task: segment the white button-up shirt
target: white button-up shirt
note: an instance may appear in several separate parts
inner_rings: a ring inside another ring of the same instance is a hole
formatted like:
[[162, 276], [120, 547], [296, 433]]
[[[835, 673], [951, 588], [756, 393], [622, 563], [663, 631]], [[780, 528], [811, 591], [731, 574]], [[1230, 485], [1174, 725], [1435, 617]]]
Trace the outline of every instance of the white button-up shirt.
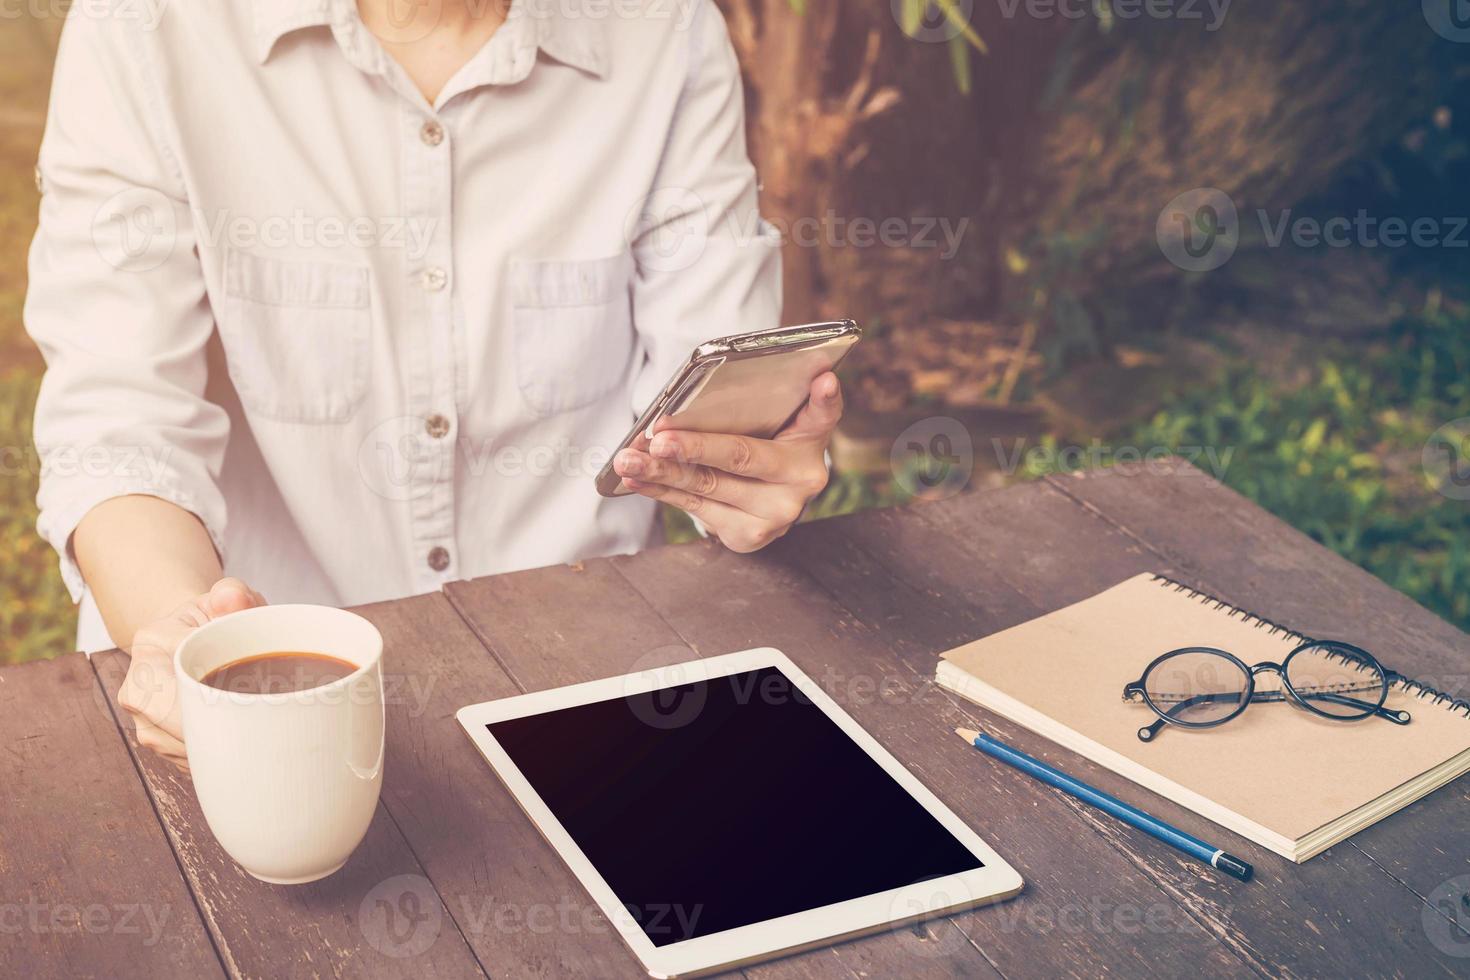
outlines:
[[[39, 530], [57, 549], [73, 597], [86, 599], [68, 540], [86, 511], [117, 494], [154, 494], [196, 514], [213, 537], [226, 567], [274, 600], [351, 604], [437, 589], [443, 581], [637, 549], [656, 532], [651, 501], [599, 498], [593, 481], [640, 409], [699, 341], [778, 323], [778, 242], [758, 219], [754, 173], [745, 151], [739, 70], [720, 13], [709, 0], [515, 0], [508, 19], [429, 104], [363, 25], [351, 0], [198, 0], [166, 4], [76, 4], [63, 34], [38, 174], [43, 191], [24, 319], [48, 362], [34, 425], [43, 461]], [[83, 647], [110, 645], [84, 607]]]

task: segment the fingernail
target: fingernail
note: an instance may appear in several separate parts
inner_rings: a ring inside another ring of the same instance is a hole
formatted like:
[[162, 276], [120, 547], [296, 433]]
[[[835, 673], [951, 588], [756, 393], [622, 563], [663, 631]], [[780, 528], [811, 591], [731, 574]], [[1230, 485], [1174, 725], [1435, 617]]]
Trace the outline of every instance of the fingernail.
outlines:
[[673, 438], [660, 434], [651, 441], [650, 451], [653, 456], [661, 458], [673, 458], [677, 451], [677, 446]]
[[640, 455], [631, 451], [625, 451], [619, 454], [615, 469], [623, 475], [643, 473], [644, 465]]

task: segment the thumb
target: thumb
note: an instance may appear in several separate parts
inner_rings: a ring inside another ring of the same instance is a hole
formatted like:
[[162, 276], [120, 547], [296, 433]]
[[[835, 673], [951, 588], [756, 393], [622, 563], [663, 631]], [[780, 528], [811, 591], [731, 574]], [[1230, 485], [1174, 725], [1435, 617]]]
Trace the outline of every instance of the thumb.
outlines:
[[204, 597], [201, 606], [210, 619], [214, 619], [249, 608], [266, 604], [264, 597], [236, 578], [225, 578], [216, 583]]
[[828, 371], [814, 379], [811, 385], [808, 401], [792, 421], [776, 438], [781, 440], [826, 438], [833, 430], [843, 413], [843, 402], [840, 383], [833, 372]]

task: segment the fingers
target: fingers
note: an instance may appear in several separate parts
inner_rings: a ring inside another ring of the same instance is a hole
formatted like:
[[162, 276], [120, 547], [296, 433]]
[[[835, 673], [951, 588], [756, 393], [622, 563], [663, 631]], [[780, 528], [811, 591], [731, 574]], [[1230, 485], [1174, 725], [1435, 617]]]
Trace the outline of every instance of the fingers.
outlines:
[[781, 488], [717, 470], [711, 467], [660, 459], [630, 450], [623, 450], [615, 461], [615, 470], [627, 480], [649, 485], [657, 484], [730, 505], [758, 516], [780, 518], [793, 507], [782, 505], [783, 498], [790, 497], [795, 513], [799, 513], [801, 503], [794, 494], [780, 492]]
[[730, 550], [744, 553], [760, 549], [785, 533], [789, 526], [756, 516], [725, 503], [679, 489], [625, 478], [625, 482], [637, 493], [681, 509], [698, 519]]
[[808, 401], [787, 427], [776, 436], [776, 440], [783, 441], [799, 439], [825, 439], [831, 434], [841, 417], [843, 410], [843, 402], [840, 384], [836, 375], [829, 371], [813, 379]]
[[202, 599], [201, 605], [210, 618], [215, 618], [245, 609], [266, 604], [264, 597], [237, 578], [225, 578], [218, 581]]
[[134, 639], [131, 650], [131, 660], [125, 679], [118, 693], [118, 704], [139, 720], [145, 721], [178, 740], [182, 740], [182, 727], [172, 655], [182, 640], [194, 627], [180, 618], [158, 621], [139, 630]]
[[219, 580], [208, 592], [180, 605], [172, 614], [139, 629], [130, 647], [131, 662], [118, 695], [118, 704], [134, 717], [140, 744], [178, 760], [183, 758], [182, 725], [173, 660], [175, 652], [188, 634], [212, 619], [265, 603], [264, 598], [237, 578]]
[[189, 771], [185, 747], [181, 740], [153, 724], [147, 718], [135, 717], [135, 729], [138, 742], [141, 746], [160, 755], [184, 771]]
[[678, 430], [657, 433], [650, 442], [648, 453], [653, 458], [689, 464], [703, 464], [737, 476], [758, 480], [771, 480], [779, 478], [785, 469], [785, 455], [772, 441], [737, 435], [706, 433]]

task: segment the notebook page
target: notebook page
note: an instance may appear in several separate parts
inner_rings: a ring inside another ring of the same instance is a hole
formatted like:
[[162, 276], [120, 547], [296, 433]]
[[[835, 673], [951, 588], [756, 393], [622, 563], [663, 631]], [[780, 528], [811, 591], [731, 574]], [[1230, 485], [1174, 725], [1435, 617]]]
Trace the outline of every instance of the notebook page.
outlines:
[[[1162, 653], [1183, 646], [1212, 646], [1231, 651], [1248, 665], [1264, 661], [1282, 662], [1300, 640], [1218, 608], [1213, 603], [1145, 573], [1081, 602], [946, 653], [944, 658], [982, 682], [1138, 765], [1293, 841], [1352, 811], [1470, 747], [1470, 719], [1395, 688], [1390, 693], [1387, 706], [1411, 711], [1413, 722], [1403, 727], [1375, 717], [1348, 723], [1321, 718], [1286, 703], [1257, 703], [1221, 727], [1193, 732], [1169, 725], [1150, 743], [1139, 741], [1135, 731], [1157, 717], [1144, 703], [1122, 701], [1123, 686], [1139, 678], [1147, 665]], [[1279, 686], [1274, 673], [1257, 676], [1258, 691]], [[1376, 650], [1375, 655], [1391, 669], [1395, 664], [1394, 650]]]

